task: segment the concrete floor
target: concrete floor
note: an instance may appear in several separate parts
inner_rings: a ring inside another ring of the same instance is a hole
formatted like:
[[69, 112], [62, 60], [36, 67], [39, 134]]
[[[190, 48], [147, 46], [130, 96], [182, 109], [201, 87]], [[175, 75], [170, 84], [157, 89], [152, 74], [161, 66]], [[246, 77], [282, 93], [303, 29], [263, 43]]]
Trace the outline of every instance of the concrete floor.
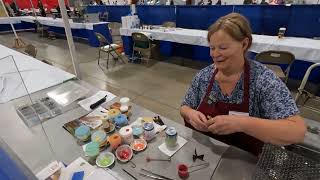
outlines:
[[[130, 63], [122, 64], [119, 62], [115, 64], [111, 61], [108, 71], [106, 68], [106, 61], [102, 61], [100, 68], [97, 64], [98, 52], [97, 48], [91, 47], [85, 43], [75, 42], [77, 58], [80, 62], [80, 69], [83, 80], [101, 89], [109, 91], [118, 96], [126, 96], [130, 97], [132, 101], [161, 115], [169, 118], [177, 122], [182, 123], [183, 121], [179, 113], [180, 104], [185, 93], [194, 75], [205, 65], [192, 63], [189, 67], [178, 65], [171, 62], [180, 62], [179, 58], [171, 58], [164, 61], [153, 61], [148, 64], [134, 64]], [[66, 39], [49, 40], [46, 38], [40, 38], [37, 34], [30, 32], [23, 32], [18, 34], [26, 43], [30, 43], [36, 46], [38, 50], [38, 54], [36, 58], [40, 60], [46, 60], [58, 67], [69, 72], [74, 73]], [[11, 48], [13, 41], [13, 34], [2, 34], [0, 37], [0, 43]], [[320, 114], [301, 108], [302, 115], [307, 118], [320, 121]], [[318, 102], [310, 103], [314, 105], [320, 106]]]

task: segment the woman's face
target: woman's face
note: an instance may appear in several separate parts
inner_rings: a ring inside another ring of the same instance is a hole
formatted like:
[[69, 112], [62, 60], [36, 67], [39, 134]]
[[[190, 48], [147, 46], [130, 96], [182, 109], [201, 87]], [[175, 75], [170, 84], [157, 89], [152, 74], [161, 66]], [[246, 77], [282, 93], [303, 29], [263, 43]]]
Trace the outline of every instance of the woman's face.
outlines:
[[209, 44], [210, 48], [210, 55], [212, 58], [216, 68], [220, 70], [227, 70], [231, 67], [235, 65], [240, 65], [244, 58], [243, 54], [248, 40], [247, 38], [241, 42], [235, 40], [228, 34], [222, 30], [220, 30], [211, 35]]

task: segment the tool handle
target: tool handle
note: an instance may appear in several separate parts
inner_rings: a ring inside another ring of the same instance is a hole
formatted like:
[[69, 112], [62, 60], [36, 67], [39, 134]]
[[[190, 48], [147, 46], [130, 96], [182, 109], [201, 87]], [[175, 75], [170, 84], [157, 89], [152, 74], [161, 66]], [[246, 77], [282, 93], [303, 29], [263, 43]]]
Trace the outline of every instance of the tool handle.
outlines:
[[105, 97], [94, 103], [90, 105], [90, 109], [94, 109], [100, 105], [104, 102], [106, 101], [107, 94]]

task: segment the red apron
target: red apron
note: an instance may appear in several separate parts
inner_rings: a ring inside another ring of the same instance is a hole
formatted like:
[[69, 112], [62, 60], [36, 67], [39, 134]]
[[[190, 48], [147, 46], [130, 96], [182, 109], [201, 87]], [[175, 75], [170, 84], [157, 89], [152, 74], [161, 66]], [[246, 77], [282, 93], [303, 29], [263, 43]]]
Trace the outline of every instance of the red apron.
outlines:
[[[243, 100], [241, 104], [226, 103], [218, 101], [219, 102], [215, 102], [209, 97], [215, 80], [215, 76], [217, 73], [217, 68], [215, 71], [209, 83], [206, 94], [199, 106], [197, 110], [203, 113], [207, 117], [208, 115], [212, 117], [219, 115], [228, 115], [230, 111], [234, 111], [248, 113], [249, 111], [249, 97], [250, 67], [247, 61], [245, 61], [244, 76], [244, 91]], [[255, 155], [259, 155], [262, 149], [263, 142], [253, 137], [241, 132], [239, 132], [227, 135], [217, 135], [210, 132], [200, 132], [213, 138], [223, 142], [227, 144], [235, 146], [251, 153]], [[185, 125], [191, 129], [196, 130], [192, 125], [185, 121]]]

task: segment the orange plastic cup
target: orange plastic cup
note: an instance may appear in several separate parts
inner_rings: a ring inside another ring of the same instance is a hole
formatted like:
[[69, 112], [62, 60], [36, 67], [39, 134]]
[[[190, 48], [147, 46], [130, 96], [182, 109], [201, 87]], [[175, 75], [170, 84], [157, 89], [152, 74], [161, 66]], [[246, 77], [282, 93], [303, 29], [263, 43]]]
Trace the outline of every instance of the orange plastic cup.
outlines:
[[109, 141], [111, 148], [115, 150], [120, 144], [121, 146], [121, 136], [118, 134], [116, 133], [110, 136], [109, 137], [108, 141]]

